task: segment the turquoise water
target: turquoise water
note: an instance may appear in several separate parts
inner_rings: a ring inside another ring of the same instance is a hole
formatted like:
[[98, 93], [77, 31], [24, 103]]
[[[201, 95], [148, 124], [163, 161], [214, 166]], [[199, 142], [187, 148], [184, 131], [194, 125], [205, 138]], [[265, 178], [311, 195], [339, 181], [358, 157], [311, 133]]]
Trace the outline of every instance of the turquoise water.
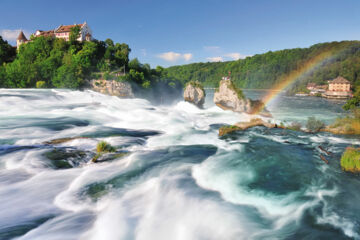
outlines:
[[[360, 145], [359, 136], [337, 136], [326, 133], [310, 134], [278, 129], [267, 129], [260, 127], [219, 138], [217, 134], [220, 126], [250, 119], [250, 116], [221, 110], [212, 103], [212, 93], [208, 91], [205, 108], [201, 110], [188, 103], [180, 102], [170, 106], [155, 106], [143, 99], [120, 99], [89, 91], [49, 90], [9, 90], [1, 89], [0, 97], [0, 239], [206, 239], [360, 239], [359, 176], [342, 172], [339, 165], [340, 155], [348, 145]], [[343, 102], [307, 97], [289, 97], [281, 95], [268, 106], [274, 117], [273, 121], [298, 121], [304, 124], [310, 115], [328, 122], [344, 114], [341, 108]], [[91, 163], [97, 143], [105, 139], [124, 154], [99, 163]], [[73, 140], [56, 145], [45, 144], [46, 141], [72, 136]], [[265, 94], [259, 91], [245, 91], [246, 95], [255, 99]], [[320, 159], [320, 155], [325, 156], [329, 162], [328, 166]], [[330, 156], [323, 152], [319, 146], [329, 151]]]

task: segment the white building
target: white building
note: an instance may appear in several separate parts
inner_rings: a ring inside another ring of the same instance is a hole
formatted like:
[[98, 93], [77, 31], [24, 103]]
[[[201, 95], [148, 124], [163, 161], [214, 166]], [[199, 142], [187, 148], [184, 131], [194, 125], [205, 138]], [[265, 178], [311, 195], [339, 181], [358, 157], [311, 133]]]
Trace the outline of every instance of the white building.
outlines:
[[36, 37], [43, 36], [61, 38], [67, 40], [65, 41], [69, 41], [71, 29], [74, 27], [79, 26], [80, 28], [80, 32], [79, 37], [77, 40], [81, 42], [84, 41], [91, 41], [92, 39], [92, 32], [90, 28], [86, 22], [82, 23], [84, 24], [65, 25], [61, 25], [55, 29], [53, 30], [45, 31], [41, 30], [37, 30], [34, 35]]

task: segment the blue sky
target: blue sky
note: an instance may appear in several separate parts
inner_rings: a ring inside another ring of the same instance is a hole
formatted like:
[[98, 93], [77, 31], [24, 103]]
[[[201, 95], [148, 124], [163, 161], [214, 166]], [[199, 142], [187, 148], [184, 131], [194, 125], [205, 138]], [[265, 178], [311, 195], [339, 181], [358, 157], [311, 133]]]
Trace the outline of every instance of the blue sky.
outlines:
[[132, 49], [131, 58], [137, 57], [142, 63], [149, 63], [153, 67], [158, 65], [167, 66], [196, 62], [223, 61], [241, 58], [260, 53], [288, 48], [307, 47], [318, 42], [349, 40], [360, 40], [360, 0], [344, 0], [340, 1], [328, 0], [231, 0], [185, 0], [181, 1], [169, 0], [154, 1], [146, 0], [103, 0], [99, 1], [67, 0], [58, 1], [46, 0], [0, 0], [0, 34], [13, 44], [19, 29], [23, 29], [28, 35], [37, 29], [50, 30], [61, 24], [81, 23], [87, 21], [93, 31], [94, 37], [101, 40], [110, 38], [117, 42], [126, 42]]

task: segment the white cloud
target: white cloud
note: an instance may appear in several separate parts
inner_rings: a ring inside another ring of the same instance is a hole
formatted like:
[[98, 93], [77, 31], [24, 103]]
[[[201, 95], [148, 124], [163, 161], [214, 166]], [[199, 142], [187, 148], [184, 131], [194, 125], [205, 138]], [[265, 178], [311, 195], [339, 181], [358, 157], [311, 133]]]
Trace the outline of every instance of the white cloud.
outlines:
[[250, 55], [246, 55], [239, 53], [235, 53], [237, 52], [233, 53], [224, 54], [224, 57], [227, 57], [233, 59], [233, 60], [244, 59]]
[[[4, 39], [10, 41], [15, 41], [17, 38], [21, 30], [22, 29], [16, 29], [12, 30], [8, 29], [2, 29], [4, 30], [0, 30], [0, 34], [3, 38]], [[26, 37], [29, 38], [30, 36], [29, 32], [23, 31]]]
[[211, 62], [222, 62], [223, 60], [224, 59], [220, 56], [216, 57], [208, 57], [207, 60]]
[[187, 53], [183, 54], [183, 57], [185, 61], [188, 61], [192, 59], [193, 55], [190, 53]]
[[171, 62], [177, 61], [181, 59], [188, 61], [192, 59], [193, 55], [190, 53], [184, 53], [184, 54], [173, 52], [164, 52], [166, 53], [159, 54], [156, 56], [164, 60]]

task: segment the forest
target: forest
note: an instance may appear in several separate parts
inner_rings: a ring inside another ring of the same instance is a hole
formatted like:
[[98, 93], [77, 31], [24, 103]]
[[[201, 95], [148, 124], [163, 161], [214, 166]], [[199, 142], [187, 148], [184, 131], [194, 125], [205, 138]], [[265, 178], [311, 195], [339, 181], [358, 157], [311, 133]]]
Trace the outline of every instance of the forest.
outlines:
[[197, 63], [166, 68], [158, 67], [151, 69], [149, 64], [141, 64], [137, 58], [129, 60], [130, 48], [126, 43], [114, 43], [110, 38], [103, 41], [97, 40], [82, 42], [76, 41], [79, 31], [75, 26], [70, 35], [70, 41], [47, 37], [32, 37], [30, 42], [21, 45], [17, 51], [0, 37], [0, 87], [15, 88], [32, 88], [36, 87], [57, 88], [67, 88], [78, 89], [86, 86], [87, 80], [101, 78], [132, 82], [141, 89], [151, 89], [157, 86], [165, 87], [171, 89], [181, 89], [187, 81], [198, 81], [207, 87], [217, 87], [219, 80], [230, 72], [232, 80], [237, 87], [259, 89], [270, 89], [294, 71], [301, 69], [307, 63], [317, 56], [325, 52], [330, 52], [332, 57], [317, 65], [301, 76], [287, 89], [290, 94], [306, 90], [307, 83], [312, 82], [320, 84], [326, 84], [330, 80], [339, 76], [343, 76], [351, 82], [354, 88], [360, 85], [360, 41], [351, 41], [333, 42], [316, 44], [308, 48], [300, 48], [271, 51], [234, 61]]
[[96, 40], [81, 42], [76, 40], [80, 30], [77, 26], [71, 30], [69, 42], [59, 38], [45, 37], [31, 37], [31, 41], [25, 44], [20, 45], [19, 49], [14, 48], [0, 36], [0, 87], [11, 88], [61, 88], [80, 89], [86, 87], [87, 80], [102, 78], [109, 80], [127, 81], [132, 83], [140, 90], [150, 89], [157, 86], [166, 87], [170, 89], [181, 89], [179, 81], [174, 81], [166, 76], [166, 71], [162, 68], [151, 69], [149, 64], [143, 64], [139, 62], [137, 58], [129, 60], [129, 55], [131, 51], [130, 47], [124, 43], [114, 43], [110, 38], [103, 41]]
[[173, 66], [166, 69], [169, 76], [182, 82], [193, 81], [199, 81], [208, 87], [217, 87], [219, 80], [230, 72], [232, 79], [236, 86], [243, 88], [266, 89], [272, 88], [276, 84], [292, 72], [302, 68], [308, 61], [325, 52], [332, 52], [332, 57], [315, 67], [305, 74], [298, 78], [296, 82], [288, 90], [289, 94], [305, 90], [306, 84], [310, 82], [314, 82], [320, 84], [326, 84], [326, 81], [335, 78], [340, 75], [346, 78], [355, 86], [360, 86], [360, 41], [342, 41], [316, 44], [308, 48], [301, 48], [289, 49], [259, 54], [235, 61], [221, 62], [196, 63], [179, 66]]

